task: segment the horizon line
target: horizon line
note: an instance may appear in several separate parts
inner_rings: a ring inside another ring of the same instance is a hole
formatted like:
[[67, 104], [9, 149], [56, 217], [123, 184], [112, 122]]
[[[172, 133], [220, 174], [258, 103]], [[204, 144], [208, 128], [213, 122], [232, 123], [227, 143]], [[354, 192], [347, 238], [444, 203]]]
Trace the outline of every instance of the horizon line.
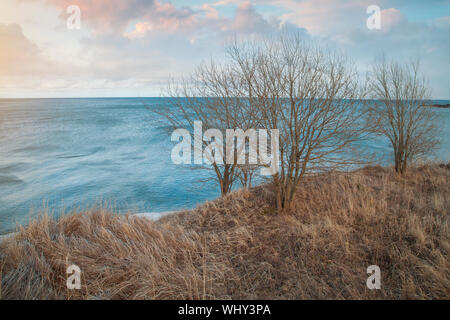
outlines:
[[[81, 96], [77, 97], [69, 96], [67, 97], [0, 97], [0, 100], [28, 99], [30, 100], [35, 99], [33, 100], [42, 99], [116, 99], [137, 98], [145, 99], [152, 98], [173, 98], [175, 97], [161, 96]], [[450, 101], [450, 97], [448, 98], [432, 98], [426, 100], [439, 101]], [[357, 100], [375, 100], [373, 99], [354, 99]], [[175, 98], [186, 98], [180, 96]], [[195, 97], [198, 98], [202, 98], [200, 97]]]

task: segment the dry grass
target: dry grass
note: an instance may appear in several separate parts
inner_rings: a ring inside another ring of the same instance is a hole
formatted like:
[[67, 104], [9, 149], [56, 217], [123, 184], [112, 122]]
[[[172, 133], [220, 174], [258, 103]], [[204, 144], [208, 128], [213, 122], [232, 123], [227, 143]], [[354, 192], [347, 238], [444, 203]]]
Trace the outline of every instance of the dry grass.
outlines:
[[[449, 249], [450, 165], [426, 165], [412, 169], [403, 177], [394, 174], [391, 168], [372, 167], [348, 174], [340, 173], [308, 178], [298, 190], [294, 211], [280, 215], [275, 213], [274, 197], [269, 186], [235, 192], [216, 201], [208, 202], [194, 210], [166, 217], [157, 222], [135, 217], [115, 215], [101, 210], [71, 214], [54, 220], [45, 216], [18, 231], [17, 235], [0, 244], [1, 295], [5, 299], [250, 299], [256, 298], [283, 299], [450, 299]], [[366, 286], [366, 267], [374, 264], [380, 266], [382, 274], [381, 290], [368, 290]], [[82, 290], [66, 289], [66, 267], [76, 263], [81, 269]]]

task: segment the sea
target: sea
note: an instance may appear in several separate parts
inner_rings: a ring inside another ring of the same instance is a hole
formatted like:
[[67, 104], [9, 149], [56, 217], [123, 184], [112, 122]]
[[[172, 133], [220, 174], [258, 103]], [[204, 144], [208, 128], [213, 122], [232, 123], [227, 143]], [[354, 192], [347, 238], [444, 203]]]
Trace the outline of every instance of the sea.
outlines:
[[[19, 225], [24, 224], [45, 211], [54, 216], [101, 206], [122, 214], [147, 213], [156, 217], [163, 212], [190, 209], [203, 202], [217, 198], [221, 193], [209, 170], [193, 170], [191, 166], [174, 164], [171, 159], [171, 151], [176, 142], [171, 141], [169, 127], [163, 117], [151, 111], [156, 109], [160, 111], [170, 107], [170, 101], [165, 98], [57, 98], [53, 99], [0, 99], [0, 234], [11, 232]], [[433, 161], [450, 162], [450, 109], [434, 108], [442, 120], [440, 133], [441, 145], [433, 157]], [[367, 142], [367, 148], [387, 155], [386, 165], [391, 161], [389, 143], [380, 137]], [[450, 101], [438, 100], [433, 103], [446, 104]]]

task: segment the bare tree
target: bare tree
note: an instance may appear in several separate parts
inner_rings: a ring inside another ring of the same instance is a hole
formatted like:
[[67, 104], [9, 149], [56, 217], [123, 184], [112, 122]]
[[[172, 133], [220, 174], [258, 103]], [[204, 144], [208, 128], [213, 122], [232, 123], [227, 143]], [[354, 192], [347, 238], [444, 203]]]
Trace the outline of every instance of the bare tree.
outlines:
[[259, 165], [245, 164], [241, 164], [243, 165], [238, 165], [237, 176], [241, 184], [244, 188], [251, 188], [254, 181], [254, 178], [257, 173], [257, 171], [260, 166]]
[[407, 169], [409, 163], [421, 156], [426, 155], [433, 151], [438, 143], [436, 130], [438, 121], [433, 109], [429, 107], [430, 92], [425, 77], [420, 73], [419, 61], [402, 64], [394, 62], [388, 62], [384, 58], [373, 65], [370, 76], [370, 88], [374, 99], [376, 99], [370, 107], [368, 115], [370, 120], [376, 122], [376, 132], [388, 138], [393, 148], [396, 172], [403, 174]]
[[245, 131], [254, 127], [255, 112], [252, 105], [244, 98], [239, 98], [239, 93], [242, 82], [239, 76], [229, 64], [218, 64], [212, 61], [201, 65], [188, 77], [176, 82], [171, 80], [167, 89], [167, 93], [170, 98], [170, 109], [154, 110], [170, 121], [173, 129], [180, 128], [185, 128], [194, 132], [196, 120], [202, 123], [202, 130], [207, 135], [208, 130], [212, 130], [213, 136], [209, 141], [204, 139], [198, 142], [192, 141], [194, 153], [198, 152], [202, 157], [206, 157], [207, 163], [197, 164], [200, 168], [212, 170], [220, 186], [221, 194], [224, 195], [230, 192], [238, 177], [246, 176], [245, 183], [248, 183], [250, 167], [245, 167], [245, 174], [242, 165], [236, 161], [240, 150], [238, 145], [234, 150], [234, 162], [227, 161], [227, 129], [239, 128]]
[[[278, 210], [288, 209], [294, 199], [296, 187], [306, 174], [331, 170], [359, 162], [352, 150], [364, 136], [366, 131], [361, 120], [363, 110], [360, 106], [361, 91], [358, 84], [358, 75], [352, 63], [342, 55], [330, 50], [302, 41], [300, 35], [285, 33], [276, 38], [268, 40], [232, 43], [227, 50], [229, 61], [221, 66], [213, 62], [199, 66], [192, 76], [170, 87], [169, 94], [173, 111], [162, 111], [175, 127], [194, 127], [194, 121], [201, 120], [205, 129], [215, 128], [221, 131], [232, 128], [239, 128], [243, 130], [264, 129], [279, 129], [279, 156], [277, 168], [272, 177], [276, 192]], [[255, 170], [259, 166], [225, 163], [227, 150], [220, 155], [223, 161], [215, 162], [210, 166], [215, 172], [223, 194], [229, 192], [236, 178], [240, 178], [244, 186], [249, 186]]]
[[280, 157], [279, 172], [272, 177], [276, 190], [278, 210], [288, 209], [294, 199], [296, 187], [307, 173], [316, 173], [331, 170], [358, 162], [352, 150], [365, 135], [366, 131], [361, 120], [363, 110], [359, 98], [363, 95], [358, 83], [358, 75], [350, 60], [335, 52], [303, 41], [298, 34], [283, 33], [279, 38], [259, 42], [235, 43], [228, 50], [240, 79], [244, 79], [248, 86], [242, 86], [240, 96], [246, 96], [252, 105], [257, 106], [258, 111], [257, 124], [264, 128], [279, 129], [280, 135], [279, 151]]

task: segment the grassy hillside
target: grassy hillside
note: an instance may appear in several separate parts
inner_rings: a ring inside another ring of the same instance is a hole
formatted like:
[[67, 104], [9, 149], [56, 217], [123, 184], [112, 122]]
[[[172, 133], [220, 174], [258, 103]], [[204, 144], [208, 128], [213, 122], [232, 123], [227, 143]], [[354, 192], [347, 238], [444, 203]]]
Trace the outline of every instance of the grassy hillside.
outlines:
[[[116, 215], [103, 210], [70, 214], [56, 220], [44, 216], [0, 244], [1, 295], [3, 299], [59, 298], [64, 299], [255, 299], [379, 299], [450, 299], [450, 242], [449, 223], [450, 201], [450, 165], [428, 165], [412, 169], [403, 177], [396, 175], [391, 168], [370, 167], [351, 173], [338, 173], [310, 177], [299, 187], [293, 211], [277, 215], [274, 206], [274, 196], [269, 186], [237, 191], [225, 197], [203, 204], [194, 210], [166, 217], [156, 222], [138, 217]], [[76, 263], [81, 269], [82, 290], [67, 290], [66, 285], [66, 267]], [[366, 286], [366, 267], [377, 264], [381, 269], [381, 290], [369, 290]]]

